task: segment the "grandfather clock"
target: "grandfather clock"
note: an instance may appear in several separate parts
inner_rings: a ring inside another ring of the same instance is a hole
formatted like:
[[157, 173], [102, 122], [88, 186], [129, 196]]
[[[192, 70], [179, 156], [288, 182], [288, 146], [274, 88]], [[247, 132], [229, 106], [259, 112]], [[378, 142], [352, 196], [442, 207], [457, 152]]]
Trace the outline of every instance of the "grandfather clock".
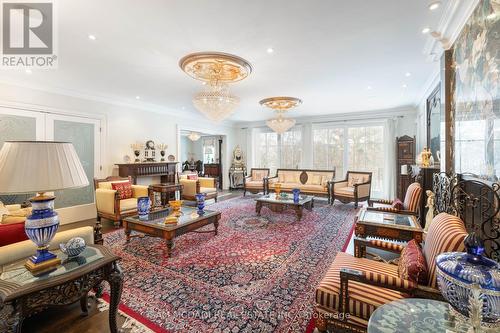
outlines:
[[411, 165], [415, 164], [415, 149], [416, 151], [415, 142], [415, 137], [411, 137], [406, 135], [396, 139], [396, 158], [397, 186], [397, 196], [400, 200], [404, 200], [406, 190], [412, 181], [411, 173], [409, 169]]

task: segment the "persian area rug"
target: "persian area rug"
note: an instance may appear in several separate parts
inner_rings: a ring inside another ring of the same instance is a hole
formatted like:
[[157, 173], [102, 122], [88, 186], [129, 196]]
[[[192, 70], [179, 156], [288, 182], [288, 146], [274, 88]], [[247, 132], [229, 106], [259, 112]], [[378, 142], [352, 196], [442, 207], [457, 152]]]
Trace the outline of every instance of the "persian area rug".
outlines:
[[[116, 254], [122, 257], [121, 265], [125, 275], [122, 302], [130, 316], [156, 331], [173, 332], [304, 332], [311, 321], [315, 288], [332, 262], [337, 252], [342, 250], [352, 231], [356, 211], [353, 206], [337, 203], [333, 206], [318, 203], [312, 212], [305, 210], [301, 221], [297, 221], [294, 211], [275, 213], [264, 207], [260, 217], [255, 214], [255, 200], [251, 197], [240, 197], [210, 205], [206, 209], [222, 211], [218, 236], [211, 233], [200, 234], [190, 233], [177, 238], [172, 256], [168, 258], [163, 257], [166, 245], [164, 240], [150, 237], [134, 238], [126, 245], [123, 229], [105, 234], [105, 245], [111, 247]], [[214, 226], [205, 226], [206, 231]]]

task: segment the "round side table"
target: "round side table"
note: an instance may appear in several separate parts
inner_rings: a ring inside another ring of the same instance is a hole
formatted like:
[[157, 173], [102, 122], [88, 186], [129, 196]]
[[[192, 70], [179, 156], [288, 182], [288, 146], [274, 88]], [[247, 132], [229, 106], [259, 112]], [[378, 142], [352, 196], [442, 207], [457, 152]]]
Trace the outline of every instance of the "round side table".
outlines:
[[388, 303], [376, 309], [370, 318], [368, 325], [368, 333], [405, 333], [409, 332], [416, 333], [427, 333], [432, 332], [441, 333], [449, 332], [466, 333], [470, 326], [462, 323], [457, 326], [455, 320], [450, 311], [448, 303], [434, 300], [413, 298], [407, 298]]

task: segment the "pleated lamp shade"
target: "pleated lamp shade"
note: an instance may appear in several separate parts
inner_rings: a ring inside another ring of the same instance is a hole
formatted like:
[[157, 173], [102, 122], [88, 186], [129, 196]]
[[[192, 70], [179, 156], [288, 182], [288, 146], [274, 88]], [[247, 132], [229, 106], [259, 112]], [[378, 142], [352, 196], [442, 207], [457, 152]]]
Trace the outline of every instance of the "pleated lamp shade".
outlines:
[[6, 141], [0, 151], [0, 193], [5, 194], [17, 194], [39, 192], [50, 192], [58, 190], [83, 187], [87, 186], [89, 182], [85, 172], [77, 154], [72, 144], [65, 142], [29, 141]]

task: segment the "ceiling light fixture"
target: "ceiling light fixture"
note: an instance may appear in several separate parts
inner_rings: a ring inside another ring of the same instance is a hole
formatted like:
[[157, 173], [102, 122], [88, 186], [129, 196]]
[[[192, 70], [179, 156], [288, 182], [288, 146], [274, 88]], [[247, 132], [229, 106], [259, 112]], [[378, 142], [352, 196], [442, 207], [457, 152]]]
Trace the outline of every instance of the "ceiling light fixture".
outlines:
[[441, 1], [431, 1], [428, 6], [429, 10], [433, 11], [434, 10], [438, 9], [440, 7], [441, 3]]
[[94, 41], [95, 40], [97, 39], [95, 35], [89, 34], [88, 37], [89, 39]]
[[139, 96], [134, 97], [138, 100], [140, 100], [142, 98]]
[[282, 134], [295, 125], [296, 122], [295, 119], [285, 117], [284, 113], [288, 111], [292, 108], [294, 108], [302, 104], [302, 100], [294, 97], [272, 97], [264, 99], [259, 102], [262, 105], [272, 109], [277, 113], [276, 117], [266, 121], [267, 126], [277, 133]]
[[410, 77], [411, 75], [411, 73], [410, 72], [406, 72], [405, 75], [406, 77]]
[[274, 53], [274, 49], [270, 47], [268, 48], [267, 49], [267, 53], [271, 54]]
[[200, 139], [200, 134], [195, 132], [191, 132], [187, 137], [192, 141], [196, 141]]
[[194, 106], [209, 119], [215, 122], [219, 122], [230, 116], [235, 110], [239, 103], [239, 98], [231, 94], [228, 88], [228, 84], [240, 81], [246, 78], [252, 71], [252, 67], [250, 63], [241, 57], [225, 53], [215, 52], [200, 52], [187, 55], [179, 61], [179, 65], [183, 71], [193, 78], [201, 81], [205, 83], [205, 90], [198, 93], [194, 96], [193, 101]]
[[406, 89], [408, 86], [407, 84], [403, 84], [402, 87]]
[[432, 30], [428, 27], [427, 27], [423, 29], [422, 32], [424, 34], [426, 34], [430, 32]]
[[372, 86], [368, 86], [367, 89], [368, 90], [372, 90], [373, 89]]

